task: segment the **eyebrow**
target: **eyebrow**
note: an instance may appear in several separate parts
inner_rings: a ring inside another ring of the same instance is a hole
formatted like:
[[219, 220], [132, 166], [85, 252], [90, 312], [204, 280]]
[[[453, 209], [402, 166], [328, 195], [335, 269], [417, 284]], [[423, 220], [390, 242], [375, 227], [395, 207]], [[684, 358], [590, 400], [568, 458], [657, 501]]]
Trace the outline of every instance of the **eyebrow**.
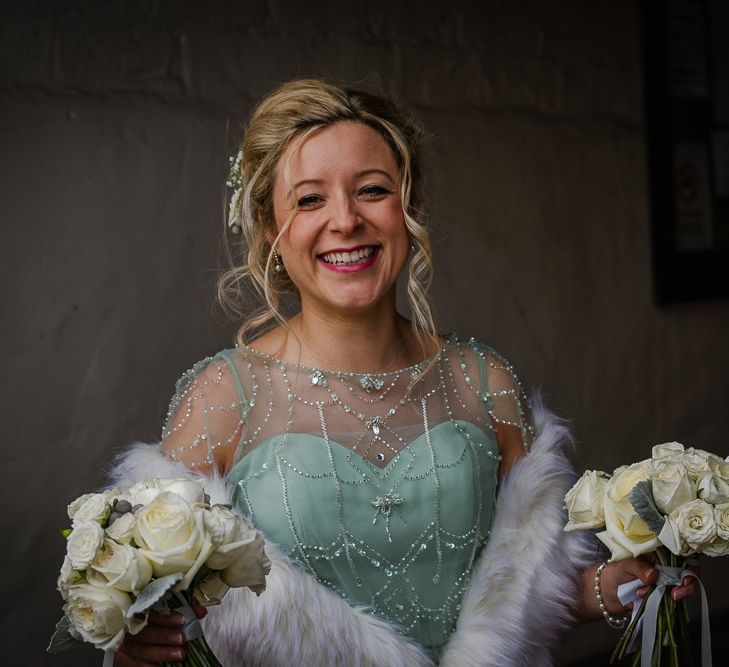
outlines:
[[[361, 178], [368, 175], [377, 174], [384, 176], [393, 184], [394, 180], [388, 172], [382, 169], [376, 168], [369, 168], [371, 169], [366, 169], [355, 174], [355, 178]], [[304, 185], [319, 185], [323, 183], [324, 179], [304, 179], [293, 184], [293, 188], [294, 190]]]

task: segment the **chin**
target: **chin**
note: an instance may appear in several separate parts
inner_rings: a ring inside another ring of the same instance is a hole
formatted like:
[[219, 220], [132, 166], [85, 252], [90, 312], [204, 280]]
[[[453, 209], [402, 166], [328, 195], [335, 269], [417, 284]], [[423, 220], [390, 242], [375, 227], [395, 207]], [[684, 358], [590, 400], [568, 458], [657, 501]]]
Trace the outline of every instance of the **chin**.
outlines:
[[392, 302], [394, 307], [394, 300], [389, 293], [379, 293], [375, 294], [372, 290], [368, 290], [358, 293], [353, 293], [330, 295], [322, 301], [326, 306], [329, 311], [345, 314], [349, 312], [353, 314], [360, 314], [365, 311], [381, 308]]

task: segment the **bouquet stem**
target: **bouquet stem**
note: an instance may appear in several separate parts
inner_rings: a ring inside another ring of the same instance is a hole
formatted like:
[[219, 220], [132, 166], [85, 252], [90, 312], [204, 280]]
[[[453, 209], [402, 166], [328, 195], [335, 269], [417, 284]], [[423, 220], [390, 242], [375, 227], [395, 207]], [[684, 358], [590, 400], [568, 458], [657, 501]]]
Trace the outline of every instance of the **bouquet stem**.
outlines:
[[[647, 602], [648, 594], [641, 601], [640, 606], [636, 615], [622, 634], [611, 656], [610, 661], [612, 663], [616, 662], [623, 658], [627, 652], [629, 644], [635, 631], [637, 625], [643, 613]], [[635, 652], [639, 661], [641, 652]], [[634, 661], [634, 665], [638, 663]]]
[[[685, 601], [675, 602], [671, 596], [672, 587], [665, 587], [664, 592], [658, 603], [652, 656], [649, 662], [641, 662], [642, 656], [640, 640], [631, 661], [632, 667], [681, 667], [692, 664], [687, 624], [687, 612]], [[647, 595], [642, 598], [637, 612], [619, 639], [612, 654], [610, 663], [617, 662], [624, 658], [635, 642], [634, 638], [639, 622], [644, 615], [647, 603], [657, 586], [652, 586]], [[657, 563], [667, 568], [684, 568], [686, 562], [672, 554], [664, 553], [664, 548], [656, 551]]]

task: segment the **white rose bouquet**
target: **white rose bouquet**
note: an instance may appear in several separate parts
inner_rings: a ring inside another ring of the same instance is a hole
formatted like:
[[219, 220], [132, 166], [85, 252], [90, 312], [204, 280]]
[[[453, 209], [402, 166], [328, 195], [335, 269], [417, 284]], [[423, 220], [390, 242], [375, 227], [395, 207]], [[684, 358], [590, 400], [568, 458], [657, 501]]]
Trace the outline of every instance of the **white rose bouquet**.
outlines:
[[[729, 556], [729, 461], [711, 453], [673, 442], [654, 446], [651, 458], [615, 470], [612, 475], [594, 470], [585, 472], [564, 498], [569, 518], [564, 531], [605, 528], [596, 535], [611, 551], [611, 562], [650, 553], [655, 557], [659, 577], [650, 594], [641, 600], [634, 594], [641, 582], [620, 585], [618, 593], [622, 603], [634, 602], [632, 616], [614, 651], [612, 663], [632, 650], [642, 629], [642, 647], [634, 662], [645, 665], [684, 664], [678, 657], [687, 645], [685, 601], [675, 602], [665, 593], [688, 576], [699, 579], [689, 567], [698, 555]], [[711, 657], [706, 624], [702, 639], [702, 655]], [[702, 591], [704, 616], [707, 612], [705, 594], [699, 580]]]
[[212, 667], [220, 665], [208, 645], [190, 604], [193, 595], [207, 605], [218, 604], [229, 588], [246, 586], [259, 595], [265, 588], [265, 577], [270, 569], [270, 562], [265, 553], [263, 537], [227, 505], [211, 505], [200, 481], [187, 479], [147, 479], [125, 489], [116, 488], [100, 493], [84, 494], [67, 507], [72, 526], [61, 533], [67, 538], [67, 550], [58, 581], [58, 588], [65, 602], [63, 615], [47, 650], [57, 652], [70, 646], [74, 640], [86, 641], [110, 653], [118, 647], [127, 632], [135, 634], [147, 625], [148, 610], [179, 611], [188, 621], [183, 631], [188, 639], [185, 661], [179, 664], [191, 667]]

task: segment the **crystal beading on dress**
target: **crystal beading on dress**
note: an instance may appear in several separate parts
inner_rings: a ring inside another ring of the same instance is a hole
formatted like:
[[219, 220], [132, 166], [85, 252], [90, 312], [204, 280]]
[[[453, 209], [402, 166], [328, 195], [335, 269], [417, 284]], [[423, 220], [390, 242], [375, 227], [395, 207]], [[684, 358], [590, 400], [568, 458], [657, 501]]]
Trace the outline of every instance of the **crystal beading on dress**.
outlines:
[[304, 367], [276, 359], [247, 348], [225, 351], [198, 364], [180, 380], [163, 433], [163, 446], [168, 455], [194, 469], [212, 465], [214, 452], [230, 462], [228, 478], [236, 505], [273, 541], [319, 581], [354, 604], [366, 605], [424, 644], [437, 657], [455, 626], [462, 597], [477, 558], [488, 538], [496, 497], [499, 456], [495, 435], [502, 425], [519, 428], [526, 448], [534, 435], [522, 389], [509, 364], [492, 350], [472, 340], [465, 342], [450, 336], [434, 360], [389, 373], [350, 373]]

